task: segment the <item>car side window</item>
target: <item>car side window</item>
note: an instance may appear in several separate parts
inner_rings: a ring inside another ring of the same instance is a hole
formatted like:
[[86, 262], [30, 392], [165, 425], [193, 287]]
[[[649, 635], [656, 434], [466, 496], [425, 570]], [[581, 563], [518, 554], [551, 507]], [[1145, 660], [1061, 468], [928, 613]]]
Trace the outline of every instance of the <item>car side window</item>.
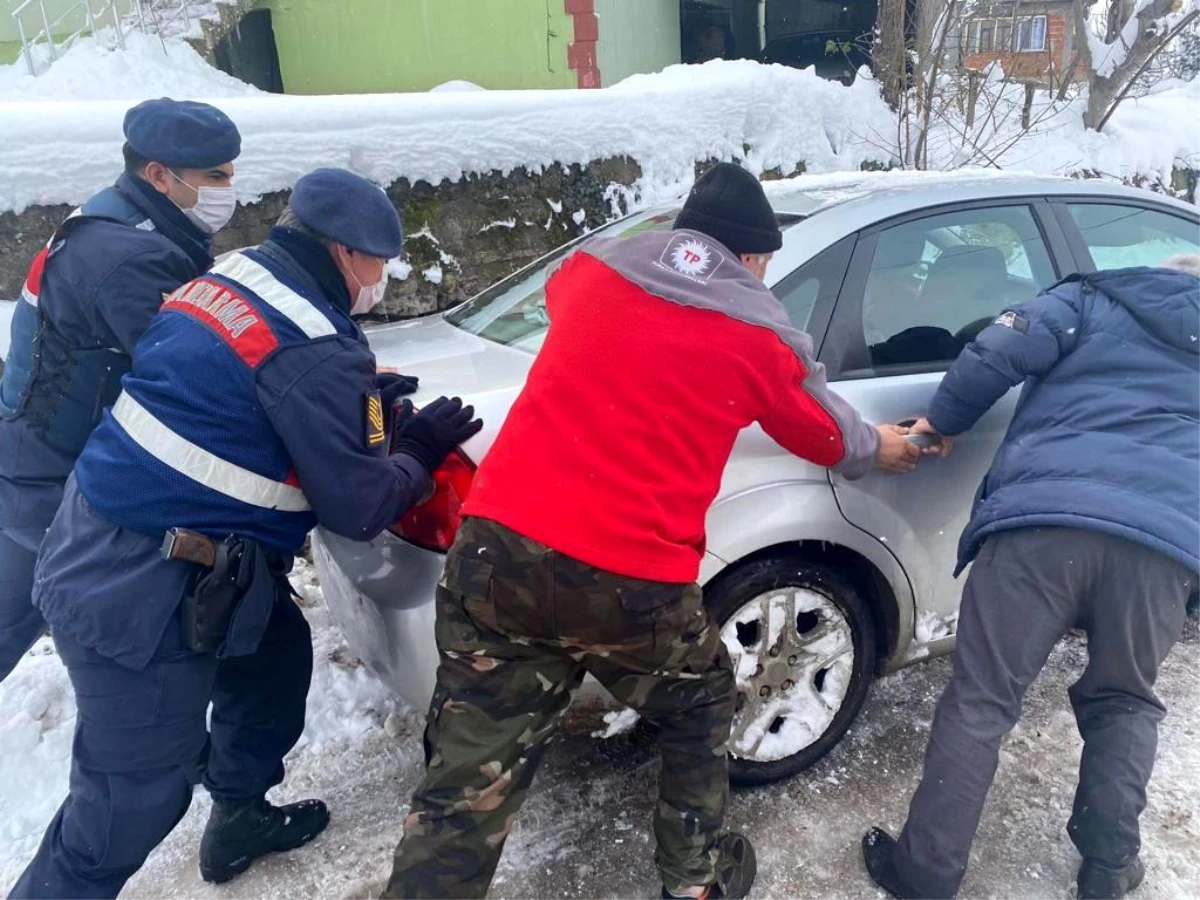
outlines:
[[1109, 204], [1075, 203], [1067, 206], [1079, 229], [1097, 270], [1143, 266], [1156, 267], [1174, 254], [1200, 252], [1200, 234], [1194, 222], [1161, 211], [1127, 205]]
[[880, 231], [865, 284], [862, 306], [862, 333], [872, 368], [951, 361], [1002, 309], [1028, 300], [1055, 281], [1054, 268], [1031, 209], [1025, 205], [957, 211], [905, 222]]
[[850, 236], [821, 252], [773, 287], [772, 291], [786, 310], [792, 326], [801, 331], [809, 331], [812, 326], [813, 313], [819, 302], [832, 304], [840, 291], [854, 247], [855, 238]]

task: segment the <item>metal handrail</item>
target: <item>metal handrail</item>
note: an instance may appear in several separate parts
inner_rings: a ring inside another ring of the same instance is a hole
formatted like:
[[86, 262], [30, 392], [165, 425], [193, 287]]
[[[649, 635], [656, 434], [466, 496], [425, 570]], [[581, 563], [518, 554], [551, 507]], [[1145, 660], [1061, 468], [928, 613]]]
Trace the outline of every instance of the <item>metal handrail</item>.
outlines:
[[[196, 20], [192, 17], [187, 0], [100, 0], [101, 6], [98, 14], [92, 10], [91, 0], [77, 0], [52, 21], [43, 0], [24, 0], [10, 13], [16, 24], [27, 68], [32, 76], [39, 75], [34, 57], [35, 48], [43, 43], [47, 48], [52, 65], [59, 57], [59, 49], [68, 47], [85, 34], [97, 34], [97, 21], [107, 13], [111, 16], [116, 43], [124, 50], [126, 36], [136, 28], [146, 34], [158, 33], [161, 39], [164, 24], [182, 23], [182, 34], [190, 33]], [[85, 25], [65, 37], [55, 38], [55, 29], [70, 17], [78, 14], [82, 9]], [[27, 32], [22, 16], [29, 8], [37, 6], [43, 27], [30, 37]], [[128, 12], [122, 13], [121, 6], [130, 7]]]

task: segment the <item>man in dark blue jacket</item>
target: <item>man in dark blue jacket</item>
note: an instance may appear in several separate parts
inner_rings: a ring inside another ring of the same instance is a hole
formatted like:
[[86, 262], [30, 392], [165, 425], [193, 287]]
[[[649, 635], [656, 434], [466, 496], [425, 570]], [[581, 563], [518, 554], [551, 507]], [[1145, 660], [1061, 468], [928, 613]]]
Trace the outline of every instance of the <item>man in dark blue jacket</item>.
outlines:
[[45, 628], [30, 599], [36, 550], [61, 501], [64, 482], [101, 412], [115, 401], [134, 346], [167, 294], [210, 267], [210, 235], [225, 224], [234, 210], [233, 161], [240, 153], [239, 131], [222, 112], [206, 104], [165, 99], [144, 102], [127, 112], [124, 125], [126, 169], [114, 185], [97, 194], [66, 220], [33, 262], [12, 325], [12, 341], [0, 386], [0, 681], [6, 676]]
[[1087, 631], [1089, 663], [1069, 694], [1084, 744], [1078, 787], [1067, 831], [1084, 859], [1077, 878], [1080, 898], [1119, 898], [1141, 882], [1139, 822], [1156, 753], [1157, 727], [1167, 710], [1152, 690], [1160, 665], [1179, 636], [1200, 561], [1200, 255], [1169, 259], [1162, 268], [1134, 268], [1070, 277], [1026, 305], [1005, 312], [958, 358], [914, 432], [942, 436], [942, 454], [1013, 386], [1026, 383], [1011, 426], [978, 493], [971, 521], [961, 539], [958, 572], [975, 561], [963, 594], [953, 677], [938, 704], [923, 773], [899, 840], [876, 827], [863, 838], [863, 855], [872, 878], [896, 897], [953, 897], [958, 889], [998, 761], [1000, 742], [1020, 716], [1022, 697], [1060, 638], [1074, 626]]
[[75, 687], [78, 711], [69, 794], [10, 897], [113, 898], [188, 809], [194, 784], [202, 780], [214, 803], [200, 850], [200, 872], [210, 882], [227, 882], [264, 854], [294, 849], [316, 837], [328, 823], [328, 809], [317, 799], [275, 807], [264, 795], [284, 778], [283, 761], [303, 731], [312, 664], [311, 634], [285, 579], [294, 555], [316, 523], [358, 541], [372, 539], [423, 497], [445, 455], [482, 427], [469, 407], [442, 397], [407, 419], [401, 432], [389, 436], [387, 419], [398, 397], [415, 389], [415, 379], [377, 373], [375, 359], [351, 314], [367, 312], [384, 294], [387, 260], [401, 253], [400, 219], [384, 191], [350, 172], [321, 168], [298, 181], [284, 216], [264, 244], [231, 255], [169, 296], [136, 348], [120, 397], [96, 428], [80, 456], [38, 558], [34, 595]]

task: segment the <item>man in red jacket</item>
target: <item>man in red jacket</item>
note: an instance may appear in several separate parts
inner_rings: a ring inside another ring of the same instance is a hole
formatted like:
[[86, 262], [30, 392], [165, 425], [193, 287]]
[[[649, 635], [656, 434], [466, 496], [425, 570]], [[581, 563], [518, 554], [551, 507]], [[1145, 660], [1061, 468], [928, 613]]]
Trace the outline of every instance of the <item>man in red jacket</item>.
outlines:
[[721, 830], [727, 795], [726, 749], [734, 703], [731, 665], [695, 582], [705, 545], [705, 518], [738, 433], [755, 421], [787, 450], [855, 478], [877, 465], [897, 472], [911, 469], [920, 453], [895, 426], [872, 427], [827, 388], [808, 336], [792, 328], [784, 310], [762, 281], [768, 260], [783, 243], [776, 219], [757, 180], [735, 165], [723, 164], [698, 182], [670, 234], [648, 232], [622, 240], [594, 238], [568, 258], [547, 284], [548, 333], [526, 385], [476, 478], [437, 596], [437, 641], [442, 658], [426, 731], [427, 772], [407, 818], [385, 897], [483, 897], [542, 755], [574, 690], [589, 671], [619, 700], [659, 727], [663, 768], [654, 828], [664, 896], [745, 897], [756, 875], [754, 850], [745, 836]]

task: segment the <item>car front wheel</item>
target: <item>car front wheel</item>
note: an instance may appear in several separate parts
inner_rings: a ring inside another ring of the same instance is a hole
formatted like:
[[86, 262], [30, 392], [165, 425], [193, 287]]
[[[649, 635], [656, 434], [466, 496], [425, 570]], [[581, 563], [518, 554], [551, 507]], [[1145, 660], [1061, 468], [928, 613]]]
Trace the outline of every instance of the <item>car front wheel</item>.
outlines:
[[747, 563], [728, 571], [706, 590], [706, 601], [729, 653], [735, 676], [737, 696], [729, 746], [731, 782], [744, 786], [768, 783], [794, 775], [815, 763], [839, 742], [866, 701], [875, 664], [874, 622], [869, 608], [847, 580], [827, 566], [787, 557], [775, 557]]

